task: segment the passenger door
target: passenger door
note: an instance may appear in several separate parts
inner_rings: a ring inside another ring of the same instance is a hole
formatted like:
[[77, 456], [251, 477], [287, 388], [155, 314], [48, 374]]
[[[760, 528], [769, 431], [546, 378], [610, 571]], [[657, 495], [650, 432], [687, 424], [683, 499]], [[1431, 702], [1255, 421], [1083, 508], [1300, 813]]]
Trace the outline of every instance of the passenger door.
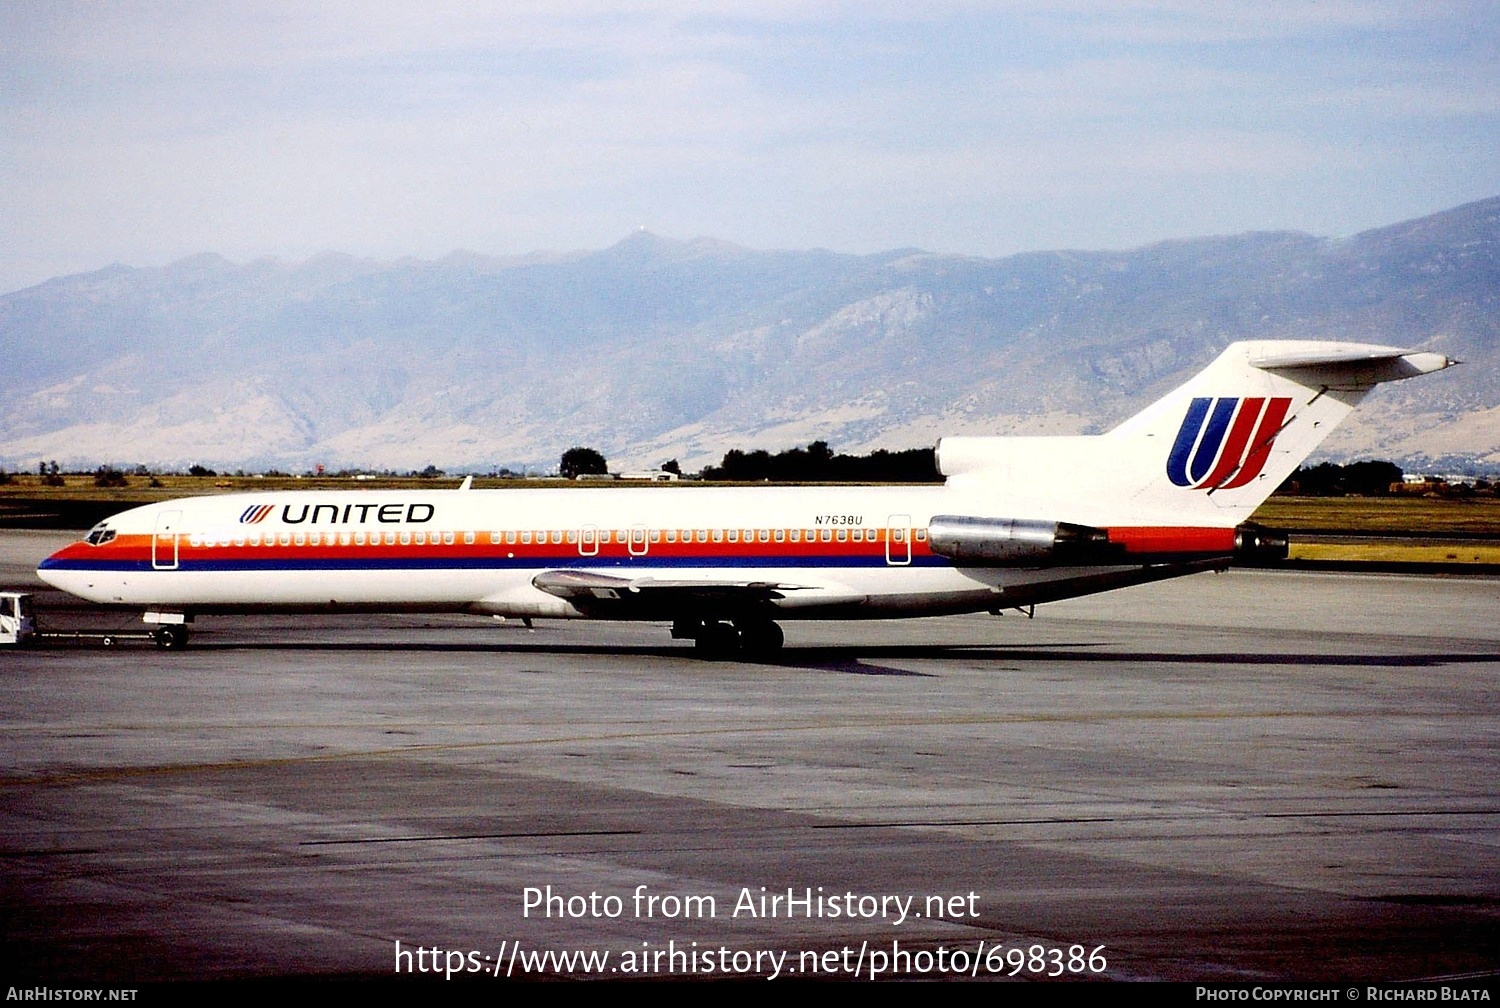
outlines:
[[159, 570], [176, 570], [179, 565], [179, 532], [181, 524], [181, 511], [172, 510], [159, 513], [152, 541], [152, 568]]
[[909, 565], [911, 561], [911, 516], [906, 514], [888, 516], [885, 541], [886, 549], [886, 560], [888, 565]]

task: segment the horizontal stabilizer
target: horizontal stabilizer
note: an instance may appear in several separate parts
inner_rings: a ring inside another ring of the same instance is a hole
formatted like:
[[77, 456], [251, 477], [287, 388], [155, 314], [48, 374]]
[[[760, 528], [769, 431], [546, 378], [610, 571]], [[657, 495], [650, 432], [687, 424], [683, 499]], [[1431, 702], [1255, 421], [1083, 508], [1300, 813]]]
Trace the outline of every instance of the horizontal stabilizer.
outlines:
[[1252, 354], [1246, 362], [1252, 367], [1270, 371], [1293, 370], [1327, 372], [1326, 379], [1341, 384], [1368, 386], [1434, 372], [1459, 363], [1439, 353], [1408, 350], [1372, 344], [1298, 343], [1263, 343], [1261, 352]]

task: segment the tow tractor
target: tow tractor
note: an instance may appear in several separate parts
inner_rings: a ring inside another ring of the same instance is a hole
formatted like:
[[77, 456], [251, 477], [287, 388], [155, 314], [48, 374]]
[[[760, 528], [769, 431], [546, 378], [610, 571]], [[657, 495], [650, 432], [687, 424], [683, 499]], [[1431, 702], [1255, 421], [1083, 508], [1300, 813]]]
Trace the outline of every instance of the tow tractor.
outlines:
[[164, 648], [180, 647], [186, 640], [185, 628], [177, 625], [165, 625], [152, 632], [114, 632], [88, 631], [44, 632], [39, 628], [31, 594], [18, 592], [0, 592], [0, 646], [27, 646], [37, 642], [55, 640], [97, 640], [108, 648], [121, 640], [149, 640]]
[[24, 593], [0, 592], [0, 645], [24, 646], [37, 636], [37, 630], [31, 595]]

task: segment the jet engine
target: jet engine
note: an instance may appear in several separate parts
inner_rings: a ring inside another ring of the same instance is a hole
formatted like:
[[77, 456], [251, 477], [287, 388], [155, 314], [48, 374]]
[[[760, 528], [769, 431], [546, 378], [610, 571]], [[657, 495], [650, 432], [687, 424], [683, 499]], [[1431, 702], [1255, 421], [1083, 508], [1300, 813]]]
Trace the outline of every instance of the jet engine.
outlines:
[[1064, 522], [941, 515], [932, 517], [928, 526], [928, 545], [933, 552], [966, 566], [1038, 566], [1092, 564], [1118, 562], [1124, 548], [1109, 542], [1107, 532], [1102, 529]]
[[1269, 528], [1253, 522], [1245, 522], [1235, 528], [1234, 555], [1236, 560], [1250, 564], [1279, 561], [1288, 558], [1289, 536], [1285, 530]]

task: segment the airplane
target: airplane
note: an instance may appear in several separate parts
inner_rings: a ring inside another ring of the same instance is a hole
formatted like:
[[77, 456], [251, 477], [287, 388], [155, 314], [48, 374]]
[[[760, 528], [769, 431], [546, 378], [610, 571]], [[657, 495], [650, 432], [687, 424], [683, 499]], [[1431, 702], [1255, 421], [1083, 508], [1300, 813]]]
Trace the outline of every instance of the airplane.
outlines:
[[785, 639], [777, 620], [895, 618], [1007, 610], [1286, 555], [1286, 535], [1248, 521], [1255, 509], [1377, 384], [1438, 371], [1458, 362], [1438, 353], [1329, 341], [1235, 342], [1196, 376], [1104, 435], [942, 438], [937, 447], [941, 486], [880, 486], [471, 489], [472, 476], [455, 490], [289, 491], [195, 497], [147, 505], [114, 515], [39, 564], [40, 578], [91, 603], [141, 608], [159, 647], [185, 646], [196, 615], [262, 612], [458, 612], [502, 617], [669, 621], [674, 639], [690, 639], [706, 658], [751, 658], [773, 654]]

